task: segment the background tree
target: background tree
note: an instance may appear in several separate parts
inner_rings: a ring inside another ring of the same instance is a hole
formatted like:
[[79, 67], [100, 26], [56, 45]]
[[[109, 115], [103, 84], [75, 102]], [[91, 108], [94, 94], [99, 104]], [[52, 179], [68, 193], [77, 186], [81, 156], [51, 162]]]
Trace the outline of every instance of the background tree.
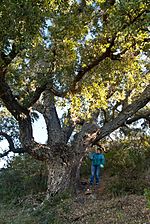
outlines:
[[[16, 152], [26, 152], [36, 159], [47, 162], [48, 170], [48, 194], [52, 195], [69, 187], [75, 181], [79, 164], [87, 149], [92, 144], [97, 144], [103, 138], [122, 126], [130, 124], [141, 118], [149, 122], [150, 118], [150, 111], [148, 105], [150, 99], [149, 70], [149, 30], [148, 26], [149, 18], [149, 4], [147, 0], [131, 1], [107, 1], [102, 0], [92, 1], [50, 1], [46, 0], [33, 2], [29, 0], [20, 2], [1, 1], [1, 17], [0, 62], [0, 95], [2, 108], [6, 108], [16, 121], [19, 128], [19, 137], [20, 145], [16, 146], [9, 134], [2, 130], [0, 134], [9, 141], [9, 150], [0, 156], [3, 157], [11, 151]], [[32, 115], [36, 116], [36, 111], [40, 112], [45, 120], [48, 138], [46, 144], [40, 144], [34, 140], [32, 125]], [[63, 118], [59, 119], [56, 108], [60, 107], [64, 112]]]

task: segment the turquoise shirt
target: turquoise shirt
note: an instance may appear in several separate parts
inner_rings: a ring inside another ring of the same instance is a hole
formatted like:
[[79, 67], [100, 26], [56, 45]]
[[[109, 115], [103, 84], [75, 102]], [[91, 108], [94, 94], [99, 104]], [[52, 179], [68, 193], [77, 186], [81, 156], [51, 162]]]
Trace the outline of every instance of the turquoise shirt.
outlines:
[[92, 161], [92, 165], [96, 165], [99, 166], [103, 165], [104, 167], [105, 162], [105, 158], [103, 154], [101, 153], [91, 153], [90, 152], [89, 157]]

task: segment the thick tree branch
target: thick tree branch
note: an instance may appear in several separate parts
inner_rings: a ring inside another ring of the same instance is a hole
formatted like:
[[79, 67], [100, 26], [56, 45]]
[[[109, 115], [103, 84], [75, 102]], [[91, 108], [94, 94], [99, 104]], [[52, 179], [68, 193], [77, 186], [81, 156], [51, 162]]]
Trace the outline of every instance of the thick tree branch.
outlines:
[[94, 143], [98, 142], [98, 141], [108, 135], [121, 126], [133, 115], [139, 110], [145, 106], [150, 100], [150, 85], [148, 85], [139, 98], [126, 107], [123, 111], [118, 114], [118, 116], [111, 121], [107, 123], [100, 129], [100, 133], [97, 136], [94, 141]]
[[43, 110], [42, 113], [45, 120], [46, 125], [47, 129], [48, 139], [48, 143], [50, 146], [52, 142], [60, 142], [64, 140], [63, 135], [63, 134], [59, 117], [56, 109], [55, 102], [54, 94], [52, 94], [48, 87], [47, 88], [44, 92], [42, 96], [43, 106], [41, 109]]
[[131, 118], [126, 121], [126, 124], [130, 124], [141, 119], [146, 119], [144, 120], [150, 121], [150, 110], [148, 111], [139, 112], [138, 114], [135, 114], [135, 116]]
[[32, 106], [37, 102], [41, 95], [46, 89], [46, 88], [48, 89], [55, 95], [53, 92], [52, 77], [52, 73], [54, 72], [55, 68], [55, 62], [56, 64], [55, 60], [56, 60], [55, 58], [56, 54], [55, 47], [51, 49], [53, 54], [53, 61], [51, 63], [51, 72], [49, 72], [47, 79], [42, 85], [36, 88], [36, 90], [32, 93], [32, 97], [31, 97], [29, 102], [27, 104], [27, 108], [31, 107]]
[[17, 153], [25, 153], [26, 151], [22, 148], [15, 148], [12, 138], [7, 134], [6, 133], [1, 131], [0, 134], [0, 136], [2, 136], [6, 138], [9, 144], [9, 150], [5, 151], [4, 153], [0, 153], [0, 158], [1, 158], [8, 155], [10, 152]]
[[37, 87], [30, 100], [27, 105], [27, 109], [28, 108], [34, 105], [37, 101], [46, 88], [47, 84], [46, 82], [44, 85]]
[[120, 111], [117, 109], [120, 105], [121, 106], [123, 111], [128, 105], [128, 99], [132, 92], [132, 90], [130, 90], [126, 92], [125, 95], [126, 95], [125, 99], [120, 101], [116, 101], [116, 102], [112, 109], [112, 114], [111, 119], [114, 119], [116, 110], [118, 112]]
[[73, 133], [74, 129], [77, 125], [81, 125], [82, 126], [85, 122], [85, 120], [83, 119], [81, 119], [77, 117], [73, 119], [72, 118], [69, 110], [67, 117], [66, 118], [67, 122], [66, 126], [65, 124], [63, 128], [62, 126], [62, 129], [64, 133], [66, 141], [66, 143], [68, 142], [69, 138], [70, 138], [72, 133]]
[[73, 139], [72, 143], [75, 149], [75, 153], [80, 153], [82, 154], [91, 143], [93, 143], [94, 140], [98, 134], [100, 130], [98, 123], [97, 125], [97, 121], [100, 111], [101, 110], [96, 109], [93, 113], [90, 120], [88, 122], [84, 122], [83, 124], [80, 132], [74, 136], [74, 141]]
[[[93, 69], [95, 67], [102, 61], [106, 59], [108, 57], [112, 60], [120, 60], [120, 56], [124, 54], [128, 49], [129, 48], [127, 48], [123, 50], [119, 54], [115, 55], [114, 55], [112, 50], [111, 50], [115, 43], [115, 40], [117, 36], [117, 33], [115, 33], [112, 38], [112, 39], [107, 42], [111, 44], [109, 46], [104, 53], [95, 59], [85, 67], [80, 69], [75, 77], [72, 85], [65, 91], [58, 91], [52, 87], [51, 90], [55, 96], [64, 97], [69, 91], [73, 93], [75, 93], [80, 88], [80, 84], [79, 84], [85, 75], [87, 73]], [[128, 27], [129, 26], [135, 23], [143, 14], [148, 12], [148, 10], [143, 10], [133, 19], [127, 25], [127, 23], [122, 26], [121, 31], [122, 31]], [[136, 44], [134, 43], [129, 47], [132, 47]]]
[[8, 155], [11, 151], [12, 150], [7, 150], [9, 151], [6, 151], [2, 153], [0, 153], [0, 158], [2, 158]]
[[6, 151], [2, 153], [0, 153], [0, 158], [4, 158], [3, 157], [8, 155], [10, 152], [17, 153], [27, 153], [31, 155], [33, 157], [38, 160], [44, 161], [45, 160], [51, 159], [52, 161], [53, 157], [52, 152], [52, 148], [49, 147], [44, 144], [41, 144], [37, 143], [33, 140], [29, 142], [26, 142], [25, 147], [23, 148], [15, 148], [12, 138], [7, 134], [1, 131], [0, 134], [2, 136], [6, 138], [9, 144], [9, 149]]
[[94, 60], [85, 67], [80, 69], [74, 80], [73, 84], [71, 88], [71, 92], [74, 92], [76, 90], [78, 82], [82, 79], [85, 74], [90, 71], [102, 61], [106, 59], [106, 58], [111, 56], [111, 49], [114, 45], [116, 36], [115, 34], [109, 42], [110, 44], [108, 48], [106, 48], [106, 51], [101, 55]]
[[[115, 43], [115, 40], [117, 36], [117, 33], [115, 33], [112, 38], [113, 39], [109, 40], [110, 45], [109, 46], [106, 50], [102, 55], [98, 57], [94, 60], [88, 65], [84, 68], [81, 68], [81, 69], [78, 73], [74, 80], [73, 84], [70, 90], [72, 91], [70, 92], [74, 92], [76, 90], [78, 82], [82, 79], [84, 75], [96, 66], [102, 61], [106, 59], [108, 57], [112, 59], [113, 60], [119, 59], [117, 58], [128, 50], [129, 49], [125, 49], [117, 55], [113, 55], [113, 54], [112, 50], [111, 50]], [[123, 30], [129, 25], [131, 25], [146, 12], [148, 11], [146, 10], [144, 10], [138, 14], [128, 25], [126, 24], [122, 27], [122, 31]]]
[[12, 49], [10, 53], [9, 54], [5, 54], [3, 51], [0, 53], [0, 57], [3, 61], [4, 62], [4, 66], [7, 67], [17, 55], [19, 52], [16, 48], [16, 45], [14, 44], [12, 44]]
[[5, 78], [5, 71], [0, 70], [1, 75], [0, 78], [0, 97], [8, 110], [15, 118], [19, 123], [20, 133], [20, 139], [22, 142], [22, 143], [27, 141], [27, 142], [32, 140], [33, 136], [31, 121], [30, 112], [28, 109], [19, 104], [12, 92], [8, 84], [6, 83]]
[[51, 89], [51, 93], [52, 91], [55, 96], [63, 97], [69, 92], [75, 93], [78, 90], [79, 86], [79, 82], [81, 81], [85, 74], [89, 72], [90, 71], [102, 61], [106, 59], [108, 57], [112, 57], [112, 54], [111, 49], [114, 45], [115, 40], [116, 36], [115, 34], [113, 38], [112, 36], [112, 38], [109, 42], [110, 44], [108, 48], [106, 48], [106, 51], [101, 55], [95, 59], [85, 67], [80, 69], [78, 72], [78, 74], [76, 75], [72, 84], [69, 88], [68, 90], [64, 91], [60, 92], [62, 91], [57, 91], [56, 89], [52, 88]]
[[69, 110], [66, 119], [65, 117], [66, 122], [62, 122], [64, 123], [64, 126], [62, 128], [63, 134], [64, 132], [65, 142], [67, 143], [75, 127], [75, 122], [72, 120], [70, 111]]
[[12, 114], [16, 119], [16, 120], [20, 120], [21, 118], [21, 114], [23, 114], [27, 115], [29, 112], [28, 110], [19, 104], [12, 92], [9, 86], [6, 82], [5, 79], [5, 75], [2, 74], [0, 77], [0, 97], [4, 103], [7, 108]]
[[[59, 91], [52, 87], [51, 90], [55, 96], [62, 97], [64, 97], [69, 91], [73, 93], [74, 93], [80, 89], [80, 84], [79, 84], [85, 75], [87, 73], [90, 71], [100, 63], [100, 62], [104, 60], [108, 57], [112, 60], [120, 60], [120, 56], [124, 54], [129, 48], [124, 49], [123, 51], [116, 55], [112, 53], [114, 52], [111, 50], [115, 43], [115, 40], [117, 36], [117, 33], [115, 33], [112, 38], [112, 39], [107, 42], [111, 44], [109, 46], [104, 53], [95, 59], [85, 67], [80, 69], [75, 77], [72, 85], [65, 91]], [[125, 29], [129, 26], [135, 23], [144, 13], [148, 13], [148, 10], [143, 10], [128, 23], [126, 23], [122, 26], [121, 30], [123, 31]], [[136, 44], [134, 43], [129, 47], [132, 47]], [[114, 0], [112, 5], [116, 2]]]

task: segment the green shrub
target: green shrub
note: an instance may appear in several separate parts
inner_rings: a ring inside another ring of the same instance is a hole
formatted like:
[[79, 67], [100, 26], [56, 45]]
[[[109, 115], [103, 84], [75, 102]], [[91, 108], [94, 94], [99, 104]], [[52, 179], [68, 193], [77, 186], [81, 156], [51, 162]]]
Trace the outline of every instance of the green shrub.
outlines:
[[148, 207], [150, 208], [150, 187], [149, 189], [145, 189], [144, 192], [144, 194], [147, 200]]
[[0, 170], [0, 195], [1, 201], [6, 201], [16, 199], [19, 197], [22, 197], [31, 194], [37, 194], [38, 192], [42, 192], [46, 191], [47, 179], [47, 170], [45, 164], [39, 161], [33, 160], [29, 157], [31, 156], [23, 155], [25, 156], [19, 156], [15, 157], [13, 161], [10, 162], [7, 168], [4, 168]]
[[115, 195], [126, 194], [126, 193], [143, 194], [144, 192], [144, 188], [149, 187], [150, 183], [149, 184], [147, 180], [146, 182], [145, 174], [149, 166], [150, 150], [150, 145], [147, 138], [145, 137], [146, 138], [128, 139], [119, 142], [115, 142], [115, 144], [111, 146], [111, 149], [113, 149], [106, 154], [106, 158], [107, 162], [106, 165], [107, 171], [108, 169], [111, 177], [112, 177], [108, 187], [109, 191]]
[[83, 160], [82, 165], [80, 171], [81, 178], [82, 177], [84, 178], [90, 175], [91, 170], [90, 166], [91, 168], [91, 162], [88, 156], [86, 154], [86, 156]]

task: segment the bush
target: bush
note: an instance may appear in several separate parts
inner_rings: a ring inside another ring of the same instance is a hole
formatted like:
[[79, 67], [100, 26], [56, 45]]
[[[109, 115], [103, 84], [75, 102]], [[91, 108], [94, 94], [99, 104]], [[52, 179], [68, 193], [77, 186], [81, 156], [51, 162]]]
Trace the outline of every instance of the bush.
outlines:
[[106, 165], [109, 170], [111, 178], [112, 177], [113, 177], [109, 184], [109, 191], [115, 195], [126, 194], [126, 193], [143, 194], [144, 192], [144, 188], [148, 187], [150, 186], [150, 182], [146, 180], [146, 171], [148, 170], [150, 157], [150, 146], [148, 142], [148, 140], [145, 136], [145, 138], [129, 139], [118, 142], [111, 146], [112, 150], [107, 153], [106, 157], [107, 161]]
[[87, 154], [86, 156], [83, 160], [82, 165], [80, 170], [80, 174], [82, 178], [85, 178], [90, 175], [91, 171], [91, 161], [88, 156]]
[[150, 187], [149, 189], [145, 189], [144, 192], [144, 194], [147, 200], [148, 207], [150, 208]]
[[25, 196], [31, 194], [37, 194], [38, 192], [42, 192], [46, 191], [47, 179], [47, 172], [46, 165], [43, 163], [39, 161], [34, 160], [27, 155], [23, 155], [25, 156], [19, 156], [15, 157], [13, 161], [12, 160], [8, 166], [8, 167], [1, 169], [0, 174], [0, 195], [1, 201], [6, 201], [16, 199], [19, 197]]

